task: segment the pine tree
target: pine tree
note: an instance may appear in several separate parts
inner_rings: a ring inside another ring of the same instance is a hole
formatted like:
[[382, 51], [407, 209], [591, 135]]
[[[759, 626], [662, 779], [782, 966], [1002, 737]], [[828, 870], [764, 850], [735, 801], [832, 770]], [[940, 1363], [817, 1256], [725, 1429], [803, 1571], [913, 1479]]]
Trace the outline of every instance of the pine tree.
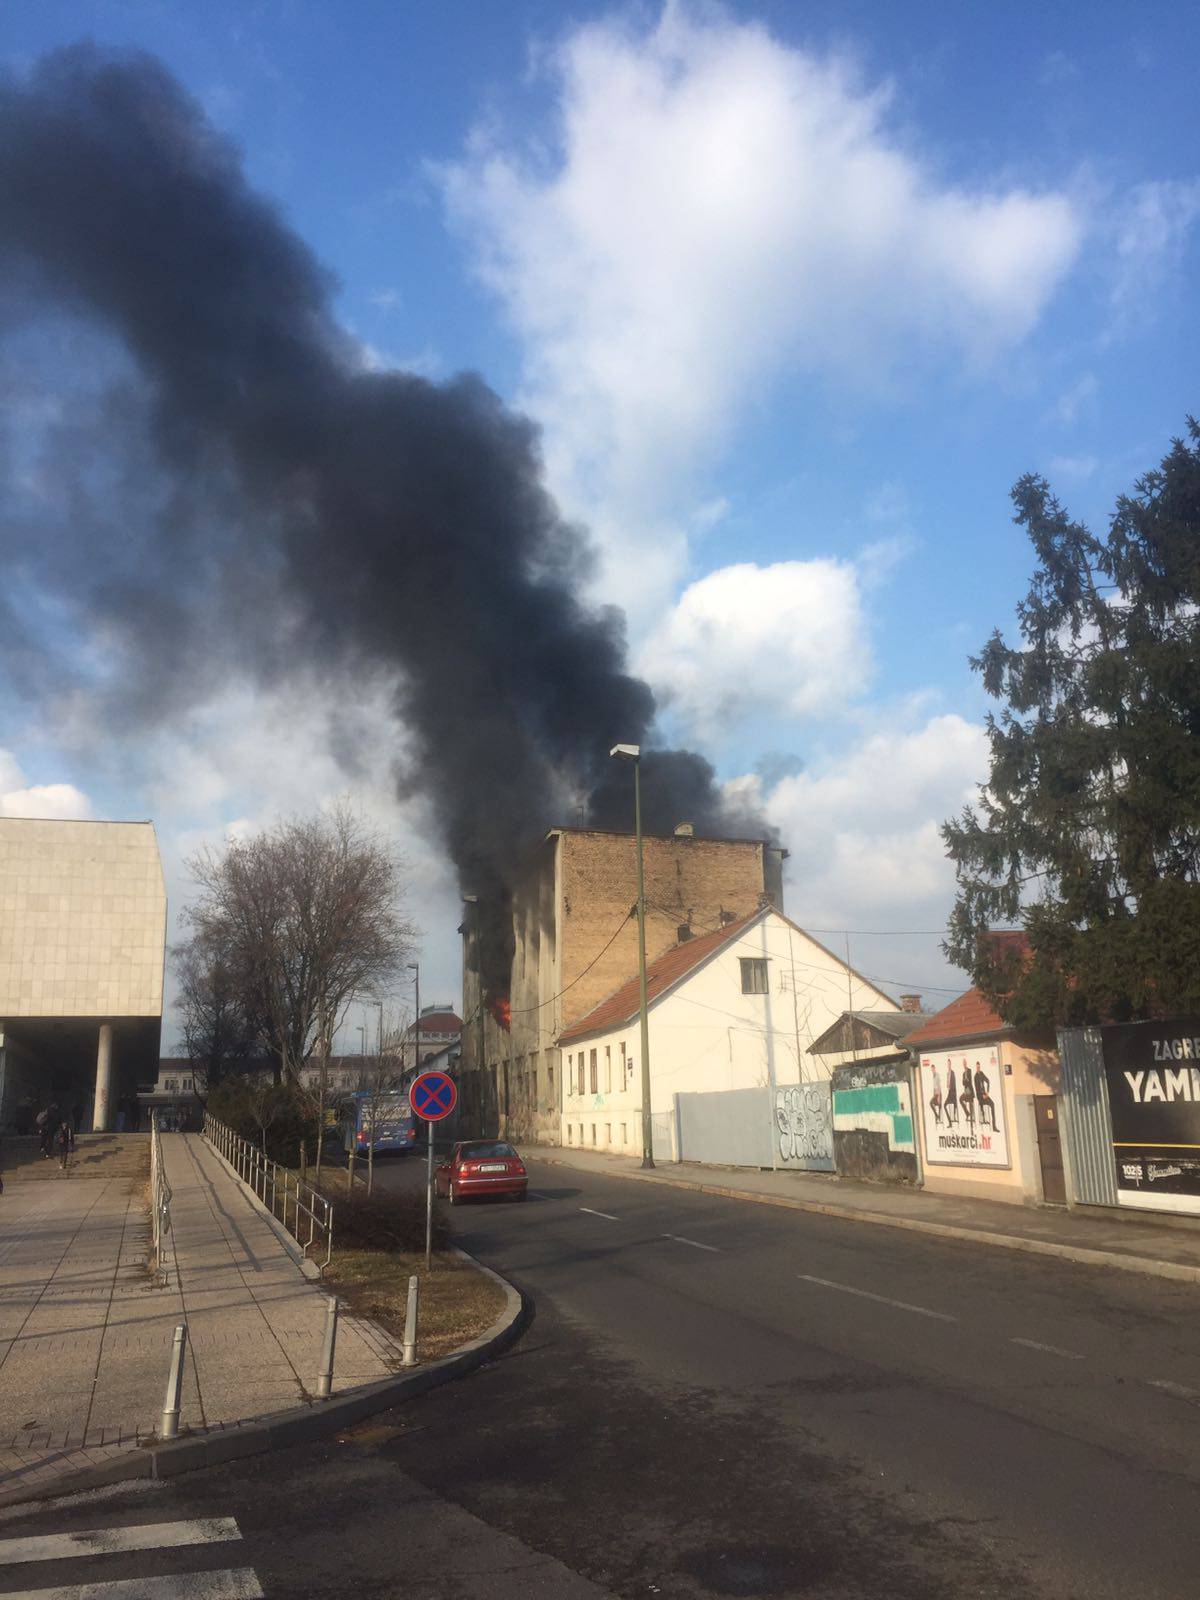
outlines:
[[[1117, 504], [1105, 539], [1070, 519], [1043, 477], [1027, 474], [1014, 487], [1015, 521], [1028, 531], [1038, 562], [1027, 597], [1017, 610], [1022, 644], [1012, 648], [996, 630], [972, 665], [1003, 710], [987, 719], [992, 771], [976, 805], [942, 828], [959, 883], [946, 948], [1013, 1025], [1028, 1029], [1200, 1011], [1200, 424], [1188, 417], [1188, 435]], [[989, 938], [990, 929], [1023, 926], [1028, 942]]]

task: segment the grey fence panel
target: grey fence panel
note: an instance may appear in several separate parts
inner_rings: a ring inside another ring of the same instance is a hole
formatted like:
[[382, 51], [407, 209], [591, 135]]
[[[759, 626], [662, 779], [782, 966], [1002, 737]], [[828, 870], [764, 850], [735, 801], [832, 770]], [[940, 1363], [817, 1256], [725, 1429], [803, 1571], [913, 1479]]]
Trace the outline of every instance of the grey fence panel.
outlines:
[[674, 1112], [652, 1112], [652, 1152], [656, 1161], [669, 1162], [675, 1160], [674, 1141]]
[[769, 1168], [773, 1166], [771, 1096], [767, 1087], [708, 1093], [682, 1093], [677, 1096], [679, 1123], [680, 1160], [710, 1164]]
[[1058, 1036], [1062, 1075], [1062, 1121], [1072, 1200], [1078, 1203], [1114, 1206], [1118, 1203], [1110, 1111], [1103, 1062], [1101, 1035], [1099, 1028], [1062, 1029]]

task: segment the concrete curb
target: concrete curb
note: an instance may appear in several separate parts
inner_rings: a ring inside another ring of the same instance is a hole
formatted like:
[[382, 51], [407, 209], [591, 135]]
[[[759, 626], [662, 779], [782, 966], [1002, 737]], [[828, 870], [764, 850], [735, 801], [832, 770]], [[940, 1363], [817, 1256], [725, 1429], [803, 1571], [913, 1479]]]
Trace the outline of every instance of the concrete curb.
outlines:
[[[982, 1243], [1020, 1252], [1049, 1256], [1087, 1265], [1102, 1266], [1158, 1278], [1200, 1283], [1200, 1267], [1083, 1246], [1078, 1246], [921, 1219], [901, 1217], [831, 1203], [755, 1192], [723, 1185], [615, 1169], [608, 1176], [760, 1204], [975, 1243]], [[578, 1172], [592, 1171], [539, 1151], [535, 1159]]]
[[506, 1303], [503, 1312], [485, 1333], [429, 1365], [334, 1395], [331, 1399], [283, 1411], [215, 1431], [135, 1448], [105, 1463], [64, 1474], [53, 1482], [0, 1493], [0, 1507], [61, 1497], [133, 1479], [162, 1478], [291, 1445], [312, 1442], [444, 1384], [467, 1375], [511, 1345], [521, 1336], [532, 1314], [528, 1301], [514, 1286], [455, 1246], [453, 1252], [502, 1287]]

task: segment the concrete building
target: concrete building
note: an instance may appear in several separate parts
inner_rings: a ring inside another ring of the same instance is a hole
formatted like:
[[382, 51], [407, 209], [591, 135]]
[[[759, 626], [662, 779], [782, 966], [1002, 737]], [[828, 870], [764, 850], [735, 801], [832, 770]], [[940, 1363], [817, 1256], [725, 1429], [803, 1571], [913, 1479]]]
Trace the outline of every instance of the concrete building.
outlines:
[[115, 1126], [121, 1102], [135, 1106], [138, 1082], [155, 1078], [159, 1058], [166, 937], [166, 895], [156, 835], [150, 822], [95, 822], [0, 818], [0, 1128], [23, 1128], [27, 1114], [54, 1100], [65, 1110], [81, 1106], [84, 1126], [104, 1131]]
[[140, 1129], [149, 1130], [152, 1113], [157, 1112], [161, 1131], [197, 1131], [202, 1127], [204, 1106], [200, 1096], [204, 1089], [204, 1077], [189, 1058], [161, 1058], [157, 1079], [152, 1086], [143, 1085], [137, 1092]]
[[410, 1024], [402, 1035], [401, 1054], [407, 1068], [411, 1069], [414, 1064], [414, 1043], [419, 1033], [420, 1046], [417, 1058], [419, 1064], [457, 1044], [463, 1026], [462, 1020], [449, 1004], [434, 1004], [421, 1008], [419, 1031], [416, 1023]]
[[[563, 1125], [563, 1078], [558, 1036], [637, 970], [637, 927], [631, 912], [638, 894], [634, 835], [610, 830], [556, 828], [546, 834], [513, 892], [511, 919], [513, 949], [507, 996], [481, 994], [478, 915], [469, 913], [461, 929], [464, 941], [462, 1088], [465, 1100], [463, 1128], [541, 1142], [559, 1143]], [[684, 826], [673, 835], [644, 838], [647, 953], [651, 960], [677, 944], [683, 931], [707, 931], [753, 914], [766, 902], [782, 908], [782, 870], [786, 851], [769, 841], [695, 838]]]
[[[720, 1121], [733, 1135], [739, 1115], [761, 1116], [760, 1133], [789, 1112], [789, 1088], [828, 1078], [809, 1052], [811, 1044], [837, 1020], [851, 993], [855, 1006], [883, 1015], [900, 1014], [898, 1005], [769, 904], [732, 923], [681, 941], [648, 962], [647, 984], [652, 1106], [656, 1154], [692, 1158], [678, 1147], [677, 1103], [681, 1097], [710, 1096]], [[622, 986], [561, 1032], [565, 1078], [561, 1143], [641, 1155], [640, 988], [636, 965]], [[749, 1101], [737, 1097], [745, 1090], [770, 1091]]]

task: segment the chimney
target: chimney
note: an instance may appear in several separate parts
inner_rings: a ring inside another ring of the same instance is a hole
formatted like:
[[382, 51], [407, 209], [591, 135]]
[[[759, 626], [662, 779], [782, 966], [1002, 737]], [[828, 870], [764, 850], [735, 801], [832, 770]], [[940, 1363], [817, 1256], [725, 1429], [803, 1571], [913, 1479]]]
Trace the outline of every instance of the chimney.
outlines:
[[685, 821], [677, 824], [674, 829], [674, 836], [677, 838], [690, 838], [694, 837], [694, 825], [690, 822]]
[[921, 1002], [923, 997], [919, 994], [902, 994], [900, 998], [900, 1005], [903, 1012], [914, 1014], [920, 1014], [922, 1009]]

